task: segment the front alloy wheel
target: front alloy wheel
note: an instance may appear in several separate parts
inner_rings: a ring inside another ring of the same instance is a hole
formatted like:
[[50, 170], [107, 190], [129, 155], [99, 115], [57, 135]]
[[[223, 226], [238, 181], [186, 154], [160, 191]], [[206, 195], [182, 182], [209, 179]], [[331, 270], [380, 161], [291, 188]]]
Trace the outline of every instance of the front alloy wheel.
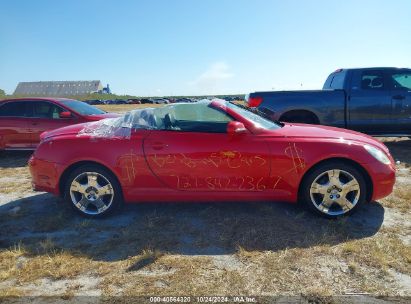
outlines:
[[75, 210], [81, 214], [88, 217], [100, 217], [112, 212], [121, 202], [121, 193], [119, 185], [115, 177], [111, 173], [100, 167], [96, 166], [85, 166], [77, 169], [70, 176], [66, 184], [66, 189], [65, 196]]
[[342, 163], [334, 164], [330, 163], [322, 165], [310, 173], [303, 182], [303, 199], [306, 205], [312, 210], [318, 212], [322, 215], [329, 218], [333, 218], [349, 214], [356, 210], [358, 206], [364, 202], [366, 197], [366, 189], [364, 177], [356, 168], [350, 165]]

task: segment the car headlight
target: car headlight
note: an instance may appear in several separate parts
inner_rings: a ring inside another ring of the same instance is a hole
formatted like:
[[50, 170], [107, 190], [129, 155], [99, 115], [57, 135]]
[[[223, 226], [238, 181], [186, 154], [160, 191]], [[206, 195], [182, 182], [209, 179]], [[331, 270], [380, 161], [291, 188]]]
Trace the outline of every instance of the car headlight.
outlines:
[[382, 163], [387, 165], [391, 163], [390, 159], [387, 156], [383, 151], [375, 147], [368, 145], [364, 145], [364, 148], [376, 159]]

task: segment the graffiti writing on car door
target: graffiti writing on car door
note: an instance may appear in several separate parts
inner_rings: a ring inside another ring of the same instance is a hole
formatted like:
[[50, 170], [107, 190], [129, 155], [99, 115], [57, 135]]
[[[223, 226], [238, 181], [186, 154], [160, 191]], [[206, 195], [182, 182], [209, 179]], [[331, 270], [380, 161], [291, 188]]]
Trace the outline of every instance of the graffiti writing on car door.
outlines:
[[[210, 153], [205, 157], [192, 158], [182, 153], [173, 155], [154, 155], [150, 157], [151, 163], [159, 169], [165, 168], [167, 166], [182, 165], [193, 170], [188, 174], [169, 174], [169, 177], [173, 179], [177, 189], [185, 190], [192, 189], [235, 191], [266, 191], [278, 189], [284, 180], [284, 176], [291, 173], [298, 174], [300, 170], [305, 169], [305, 164], [302, 150], [294, 143], [290, 143], [284, 149], [283, 153], [289, 161], [289, 168], [272, 176], [252, 176], [245, 174], [238, 174], [238, 171], [244, 170], [244, 173], [250, 172], [250, 169], [255, 170], [269, 165], [269, 157], [262, 155], [244, 155], [236, 151], [223, 151]], [[200, 172], [206, 172], [207, 169], [217, 169], [228, 170], [226, 176], [215, 176], [218, 174], [213, 174], [213, 176], [199, 175]]]
[[231, 169], [238, 169], [246, 167], [261, 167], [267, 164], [267, 159], [260, 155], [243, 155], [236, 151], [223, 151], [219, 152], [215, 152], [211, 153], [205, 157], [197, 158], [192, 158], [187, 156], [183, 153], [172, 155], [171, 154], [165, 155], [160, 155], [154, 154], [150, 159], [158, 168], [162, 168], [167, 165], [174, 164], [180, 164], [185, 166], [190, 169], [210, 166], [214, 168], [221, 168], [225, 167]]

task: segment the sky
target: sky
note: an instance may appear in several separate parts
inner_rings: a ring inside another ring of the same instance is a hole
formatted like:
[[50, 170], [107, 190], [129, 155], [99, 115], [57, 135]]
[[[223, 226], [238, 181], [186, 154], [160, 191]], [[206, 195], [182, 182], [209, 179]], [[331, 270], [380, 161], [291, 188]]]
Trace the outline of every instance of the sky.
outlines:
[[100, 80], [105, 84], [109, 83], [113, 93], [143, 96], [242, 94], [262, 90], [320, 89], [328, 74], [339, 68], [382, 66], [411, 67], [411, 0], [386, 1], [382, 0], [313, 0], [307, 1], [287, 0], [112, 0], [0, 0], [0, 88], [11, 94], [20, 81], [81, 80]]

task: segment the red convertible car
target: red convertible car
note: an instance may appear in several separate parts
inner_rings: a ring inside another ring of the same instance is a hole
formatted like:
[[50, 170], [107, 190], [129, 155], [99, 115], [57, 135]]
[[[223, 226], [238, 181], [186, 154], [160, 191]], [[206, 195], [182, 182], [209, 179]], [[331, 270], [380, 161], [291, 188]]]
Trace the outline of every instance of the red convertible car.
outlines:
[[80, 101], [70, 99], [58, 98], [20, 98], [14, 99], [0, 100], [0, 150], [30, 150], [35, 149], [40, 140], [40, 134], [45, 131], [55, 129], [69, 125], [98, 120], [110, 117], [117, 117], [120, 115], [107, 113], [99, 109]]
[[100, 217], [111, 213], [124, 202], [145, 202], [174, 201], [196, 202], [225, 201], [284, 201], [292, 203], [303, 202], [309, 209], [329, 218], [350, 214], [365, 202], [381, 199], [391, 193], [395, 182], [395, 165], [387, 148], [380, 142], [369, 136], [352, 131], [330, 127], [298, 124], [286, 124], [269, 121], [244, 107], [220, 100], [175, 104], [159, 108], [134, 110], [119, 118], [71, 126], [43, 133], [40, 144], [29, 162], [34, 189], [60, 195], [80, 214], [91, 217]]

